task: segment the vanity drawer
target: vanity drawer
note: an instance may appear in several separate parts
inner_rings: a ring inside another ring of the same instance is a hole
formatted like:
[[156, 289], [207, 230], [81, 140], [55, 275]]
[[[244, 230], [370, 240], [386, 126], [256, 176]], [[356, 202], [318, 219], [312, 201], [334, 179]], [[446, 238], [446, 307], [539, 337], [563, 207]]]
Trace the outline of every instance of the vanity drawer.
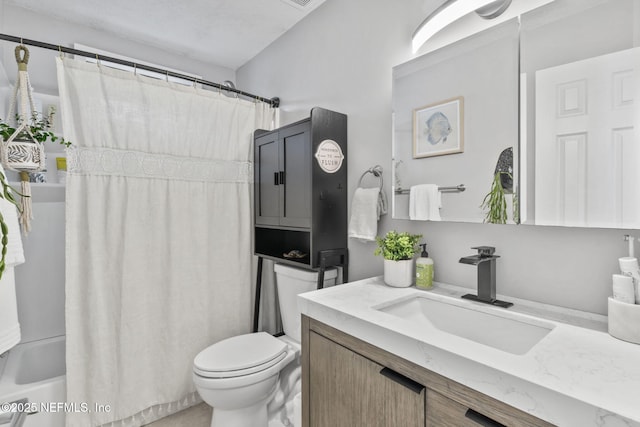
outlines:
[[454, 426], [461, 427], [504, 427], [506, 424], [498, 422], [487, 416], [465, 406], [430, 389], [427, 389], [426, 406], [426, 427]]

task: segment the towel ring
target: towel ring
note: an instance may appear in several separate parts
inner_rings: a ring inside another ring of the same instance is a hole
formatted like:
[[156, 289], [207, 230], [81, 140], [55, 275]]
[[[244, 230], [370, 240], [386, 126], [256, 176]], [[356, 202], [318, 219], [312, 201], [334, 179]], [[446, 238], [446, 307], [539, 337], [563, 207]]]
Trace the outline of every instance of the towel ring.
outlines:
[[370, 173], [379, 179], [380, 182], [379, 185], [380, 190], [384, 189], [383, 188], [383, 170], [381, 166], [380, 165], [376, 165], [376, 166], [370, 168], [365, 171], [361, 176], [358, 183], [358, 187], [362, 187], [362, 181], [365, 176]]

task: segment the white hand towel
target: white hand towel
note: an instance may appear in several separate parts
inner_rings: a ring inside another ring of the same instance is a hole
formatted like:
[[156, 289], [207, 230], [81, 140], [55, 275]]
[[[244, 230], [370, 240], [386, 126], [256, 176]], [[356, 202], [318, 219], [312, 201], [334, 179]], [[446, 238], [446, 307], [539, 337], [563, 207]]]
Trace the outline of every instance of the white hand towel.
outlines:
[[439, 210], [441, 206], [441, 193], [438, 189], [438, 186], [434, 184], [422, 184], [420, 185], [412, 186], [410, 189], [409, 202], [409, 215], [411, 220], [423, 220], [440, 221], [441, 219]]
[[374, 241], [377, 234], [377, 222], [379, 218], [379, 204], [378, 206], [380, 188], [357, 188], [353, 197], [348, 232], [349, 237], [369, 241]]
[[378, 198], [377, 215], [377, 219], [379, 220], [381, 215], [386, 215], [388, 211], [388, 203], [386, 194], [383, 189], [379, 190]]
[[[5, 258], [6, 267], [0, 280], [0, 355], [20, 342], [21, 338], [20, 326], [18, 321], [14, 269], [15, 266], [24, 262], [24, 255], [16, 207], [4, 199], [0, 199], [0, 210], [8, 229], [8, 235], [7, 252]], [[0, 166], [0, 173], [4, 174], [4, 172]]]

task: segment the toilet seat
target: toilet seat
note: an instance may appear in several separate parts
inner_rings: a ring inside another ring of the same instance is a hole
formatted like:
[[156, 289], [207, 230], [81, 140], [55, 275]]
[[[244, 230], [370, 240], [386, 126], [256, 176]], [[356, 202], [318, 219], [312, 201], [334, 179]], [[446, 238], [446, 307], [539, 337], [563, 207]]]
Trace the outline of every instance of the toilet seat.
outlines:
[[194, 360], [194, 373], [205, 378], [231, 378], [243, 376], [266, 370], [282, 361], [287, 355], [288, 345], [282, 341], [265, 332], [254, 333], [236, 336], [223, 340], [208, 347], [199, 353]]

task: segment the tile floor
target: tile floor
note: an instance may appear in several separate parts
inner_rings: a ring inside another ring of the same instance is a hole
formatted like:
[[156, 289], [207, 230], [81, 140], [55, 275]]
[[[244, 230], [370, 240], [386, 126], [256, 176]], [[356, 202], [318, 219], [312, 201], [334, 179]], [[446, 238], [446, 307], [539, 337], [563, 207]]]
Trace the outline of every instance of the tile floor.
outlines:
[[147, 425], [149, 427], [210, 427], [212, 414], [212, 408], [205, 403], [201, 403], [185, 410], [159, 420]]
[[[211, 427], [211, 418], [213, 411], [210, 406], [203, 402], [182, 411], [161, 419], [150, 424], [146, 424], [146, 427]], [[285, 425], [277, 419], [269, 421], [269, 427], [291, 427], [291, 424]]]
[[[201, 403], [190, 408], [154, 422], [145, 426], [149, 427], [210, 427], [212, 414], [212, 408], [205, 403]], [[285, 427], [282, 423], [276, 420], [272, 420], [267, 427]]]

